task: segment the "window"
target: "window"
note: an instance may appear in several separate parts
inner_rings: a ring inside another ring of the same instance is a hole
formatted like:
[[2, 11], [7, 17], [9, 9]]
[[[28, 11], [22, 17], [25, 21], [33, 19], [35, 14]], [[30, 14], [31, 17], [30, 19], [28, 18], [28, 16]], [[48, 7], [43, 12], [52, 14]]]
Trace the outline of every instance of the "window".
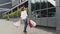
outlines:
[[47, 0], [41, 0], [41, 9], [47, 8]]
[[49, 1], [48, 4], [48, 8], [53, 7], [54, 7]]
[[54, 8], [50, 8], [52, 9], [48, 9], [48, 17], [55, 17], [56, 11], [56, 9]]
[[39, 18], [41, 17], [41, 11], [39, 10], [40, 11], [36, 11], [36, 17]]
[[20, 4], [19, 3], [19, 0], [16, 0], [16, 5]]
[[47, 10], [41, 10], [41, 17], [47, 17]]
[[35, 10], [35, 0], [31, 0], [31, 11]]
[[40, 0], [36, 0], [35, 2], [36, 8], [36, 10], [40, 9]]
[[12, 6], [16, 6], [16, 0], [12, 0]]
[[32, 16], [39, 18], [44, 17], [55, 17], [56, 13], [56, 9], [54, 5], [52, 4], [47, 0], [31, 0], [31, 8]]

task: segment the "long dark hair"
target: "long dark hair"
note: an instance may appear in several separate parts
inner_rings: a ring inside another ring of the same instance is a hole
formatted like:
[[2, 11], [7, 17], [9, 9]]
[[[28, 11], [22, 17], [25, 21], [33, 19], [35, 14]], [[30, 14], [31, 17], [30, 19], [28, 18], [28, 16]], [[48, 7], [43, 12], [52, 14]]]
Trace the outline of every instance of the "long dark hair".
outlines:
[[24, 11], [25, 9], [25, 7], [23, 5], [21, 8], [21, 11]]

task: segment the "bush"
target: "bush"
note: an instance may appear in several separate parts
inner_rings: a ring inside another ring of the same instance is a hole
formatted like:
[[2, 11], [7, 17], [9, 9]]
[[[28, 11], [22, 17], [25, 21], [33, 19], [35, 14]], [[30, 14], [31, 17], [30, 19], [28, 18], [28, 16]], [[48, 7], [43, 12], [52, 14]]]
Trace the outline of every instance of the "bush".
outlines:
[[4, 20], [5, 19], [9, 17], [7, 16], [12, 17], [14, 17], [12, 16], [17, 17], [17, 15], [20, 16], [20, 11], [16, 10], [18, 11], [12, 12], [13, 13], [3, 15]]
[[[9, 17], [7, 16], [12, 17], [16, 17], [21, 15], [20, 11], [18, 10], [9, 14], [3, 15], [4, 20], [5, 19]], [[28, 10], [27, 8], [27, 12], [28, 14]]]
[[3, 16], [3, 20], [4, 19], [8, 18], [8, 14], [7, 14]]

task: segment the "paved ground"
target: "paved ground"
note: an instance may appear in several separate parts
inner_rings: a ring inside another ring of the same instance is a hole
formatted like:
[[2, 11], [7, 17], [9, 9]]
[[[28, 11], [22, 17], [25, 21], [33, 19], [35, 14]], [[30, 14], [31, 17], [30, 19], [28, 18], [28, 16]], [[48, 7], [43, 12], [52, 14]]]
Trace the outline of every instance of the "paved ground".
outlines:
[[[2, 19], [0, 19], [0, 34], [24, 34], [22, 33], [23, 29], [23, 24], [20, 24], [22, 25], [18, 28], [16, 28], [13, 24], [14, 22], [13, 21], [9, 21]], [[41, 28], [28, 28], [30, 27], [27, 28], [28, 34], [57, 34], [55, 33], [56, 31], [55, 30], [47, 28], [39, 27]]]

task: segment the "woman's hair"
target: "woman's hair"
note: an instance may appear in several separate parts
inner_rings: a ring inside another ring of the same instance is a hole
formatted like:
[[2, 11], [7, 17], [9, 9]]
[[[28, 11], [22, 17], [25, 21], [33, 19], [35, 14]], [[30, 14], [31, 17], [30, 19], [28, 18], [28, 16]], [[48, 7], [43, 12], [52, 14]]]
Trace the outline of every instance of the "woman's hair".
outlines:
[[23, 5], [20, 10], [23, 11], [25, 10], [25, 7]]

